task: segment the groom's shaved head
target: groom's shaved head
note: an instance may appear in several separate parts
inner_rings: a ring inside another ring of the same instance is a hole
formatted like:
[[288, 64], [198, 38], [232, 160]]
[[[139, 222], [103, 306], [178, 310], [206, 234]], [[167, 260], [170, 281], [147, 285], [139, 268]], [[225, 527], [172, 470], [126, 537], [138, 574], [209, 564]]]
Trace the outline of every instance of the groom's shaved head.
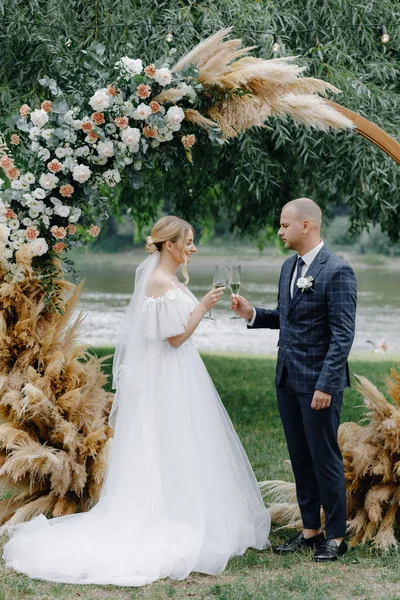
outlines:
[[291, 201], [284, 205], [282, 210], [286, 208], [290, 208], [294, 210], [301, 221], [307, 220], [311, 223], [316, 225], [321, 226], [322, 220], [322, 213], [320, 207], [312, 200], [308, 198], [299, 198]]

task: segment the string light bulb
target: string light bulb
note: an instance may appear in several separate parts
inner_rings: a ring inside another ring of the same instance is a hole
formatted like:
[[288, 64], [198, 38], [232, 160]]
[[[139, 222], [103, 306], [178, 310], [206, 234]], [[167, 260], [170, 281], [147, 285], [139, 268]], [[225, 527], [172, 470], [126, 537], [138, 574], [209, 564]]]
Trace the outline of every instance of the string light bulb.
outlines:
[[384, 44], [388, 43], [390, 41], [390, 37], [388, 33], [387, 32], [385, 25], [382, 24], [381, 27], [381, 42]]
[[168, 31], [166, 35], [166, 38], [165, 38], [168, 43], [171, 43], [173, 41], [174, 37], [171, 31]]
[[280, 45], [278, 41], [278, 37], [275, 33], [273, 37], [273, 41], [272, 50], [274, 54], [277, 54], [280, 50]]

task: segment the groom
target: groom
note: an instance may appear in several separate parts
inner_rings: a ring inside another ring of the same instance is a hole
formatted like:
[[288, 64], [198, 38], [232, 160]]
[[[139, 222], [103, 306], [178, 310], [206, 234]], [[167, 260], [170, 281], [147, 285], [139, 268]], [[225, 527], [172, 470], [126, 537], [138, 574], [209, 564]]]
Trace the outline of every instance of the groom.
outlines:
[[[297, 497], [303, 521], [303, 531], [285, 543], [275, 548], [275, 553], [286, 554], [305, 548], [315, 548], [314, 560], [318, 562], [334, 560], [347, 551], [347, 545], [344, 538], [346, 527], [346, 495], [343, 462], [337, 438], [344, 387], [350, 385], [347, 360], [354, 337], [357, 292], [355, 275], [351, 267], [339, 257], [328, 251], [320, 237], [322, 215], [318, 204], [307, 198], [298, 198], [283, 206], [278, 234], [287, 248], [298, 252], [283, 263], [279, 282], [278, 305], [274, 310], [255, 308], [244, 298], [232, 296], [231, 308], [247, 320], [249, 328], [261, 328], [280, 329], [279, 346], [275, 381], [278, 404], [295, 478]], [[321, 504], [325, 514], [326, 539], [321, 531], [320, 511]]]

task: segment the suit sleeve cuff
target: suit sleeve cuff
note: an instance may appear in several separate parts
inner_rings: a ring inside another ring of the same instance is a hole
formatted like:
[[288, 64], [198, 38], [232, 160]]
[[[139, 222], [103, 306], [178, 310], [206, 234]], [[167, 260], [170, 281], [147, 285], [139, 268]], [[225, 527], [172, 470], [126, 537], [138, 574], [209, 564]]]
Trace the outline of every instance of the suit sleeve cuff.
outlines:
[[247, 325], [248, 327], [252, 327], [254, 324], [256, 317], [256, 310], [257, 309], [253, 308], [253, 318], [252, 316], [251, 320], [247, 320]]

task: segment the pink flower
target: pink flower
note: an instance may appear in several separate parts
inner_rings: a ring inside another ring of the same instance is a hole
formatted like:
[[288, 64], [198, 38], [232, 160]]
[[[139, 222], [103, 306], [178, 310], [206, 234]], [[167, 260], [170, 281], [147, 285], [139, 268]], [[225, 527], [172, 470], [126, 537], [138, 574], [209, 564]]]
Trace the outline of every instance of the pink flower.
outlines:
[[161, 106], [158, 102], [153, 100], [154, 101], [150, 102], [149, 106], [153, 114], [159, 111], [161, 107]]
[[31, 241], [35, 240], [38, 237], [39, 233], [39, 232], [35, 226], [29, 226], [26, 230], [26, 238]]
[[157, 129], [148, 127], [147, 126], [143, 128], [143, 135], [148, 138], [155, 138], [157, 135]]
[[76, 226], [72, 224], [69, 224], [66, 228], [69, 235], [74, 235], [76, 232]]
[[52, 106], [51, 101], [47, 100], [46, 100], [42, 102], [41, 106], [42, 110], [43, 110], [47, 113], [51, 112], [52, 110]]
[[148, 77], [153, 79], [155, 77], [156, 73], [156, 69], [154, 64], [148, 65], [150, 66], [145, 67], [144, 71], [145, 73]]
[[72, 185], [68, 184], [63, 184], [65, 185], [60, 186], [59, 191], [61, 196], [64, 197], [71, 197], [74, 192], [74, 189]]
[[114, 121], [117, 127], [121, 128], [119, 129], [124, 129], [129, 125], [129, 121], [128, 117], [124, 116], [123, 116], [115, 119]]
[[12, 165], [12, 160], [6, 155], [5, 155], [1, 157], [0, 161], [0, 165], [3, 169], [7, 169], [11, 167]]
[[91, 132], [93, 129], [93, 124], [89, 121], [84, 121], [81, 126], [81, 129], [85, 132]]
[[61, 242], [59, 242], [53, 245], [53, 250], [58, 253], [63, 251], [64, 250], [66, 246], [65, 243]]
[[115, 87], [116, 86], [110, 85], [107, 88], [108, 93], [112, 96], [116, 96], [117, 95], [117, 91]]
[[93, 237], [97, 237], [98, 236], [100, 232], [100, 228], [97, 226], [93, 224], [92, 224], [90, 228], [87, 230], [89, 234]]
[[12, 209], [8, 208], [4, 213], [6, 218], [9, 219], [16, 219], [17, 217], [17, 215]]
[[66, 235], [66, 229], [63, 227], [59, 227], [55, 225], [50, 229], [50, 230], [53, 236], [57, 239], [63, 239]]
[[97, 125], [100, 125], [104, 123], [105, 122], [104, 113], [100, 112], [94, 112], [91, 117], [92, 121]]
[[28, 117], [26, 116], [31, 112], [31, 108], [27, 104], [23, 104], [20, 108], [19, 112], [22, 118]]
[[185, 149], [189, 149], [195, 144], [196, 140], [194, 133], [189, 135], [185, 136], [182, 136], [181, 140], [183, 145]]
[[59, 172], [62, 168], [62, 163], [56, 159], [53, 159], [52, 161], [47, 164], [47, 166], [49, 170], [51, 173], [55, 173]]
[[11, 166], [7, 171], [6, 169], [6, 174], [9, 179], [12, 180], [18, 179], [18, 178], [20, 174], [19, 170], [14, 166]]
[[142, 83], [142, 84], [139, 85], [136, 92], [139, 97], [139, 98], [143, 100], [147, 98], [151, 95], [151, 89], [149, 85], [146, 85]]
[[12, 134], [11, 139], [11, 144], [16, 145], [18, 145], [20, 143], [20, 139], [18, 135], [16, 134]]
[[95, 131], [89, 131], [88, 136], [89, 139], [93, 141], [96, 141], [98, 138], [99, 137]]

